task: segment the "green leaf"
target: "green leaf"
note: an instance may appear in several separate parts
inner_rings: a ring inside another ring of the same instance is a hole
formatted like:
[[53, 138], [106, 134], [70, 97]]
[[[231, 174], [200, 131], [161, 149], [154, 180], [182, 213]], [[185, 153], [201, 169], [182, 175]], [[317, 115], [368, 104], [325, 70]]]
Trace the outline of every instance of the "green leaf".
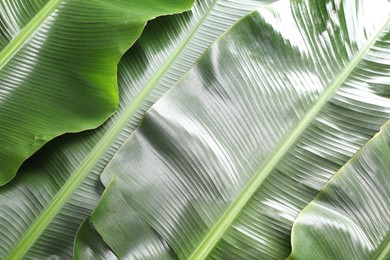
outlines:
[[[145, 259], [145, 257], [153, 259], [170, 259], [174, 258], [174, 253], [169, 247], [152, 228], [143, 221], [132, 208], [128, 206], [126, 202], [116, 188], [112, 188], [120, 183], [111, 182], [111, 188], [107, 189], [101, 203], [106, 205], [98, 208], [95, 212], [105, 218], [105, 226], [102, 227], [105, 233], [110, 233], [112, 237], [115, 241], [112, 245], [112, 251], [103, 241], [96, 249], [105, 253], [103, 254], [114, 254], [120, 259]], [[90, 223], [88, 232], [85, 232], [82, 226], [78, 231], [75, 246], [81, 249], [81, 252], [74, 251], [75, 259], [84, 259], [85, 255], [82, 251], [87, 251], [89, 247], [93, 246], [93, 240], [86, 237], [91, 233], [98, 234], [91, 223]], [[133, 228], [128, 232], [124, 232], [130, 225]], [[117, 207], [110, 207], [113, 203]]]
[[353, 156], [325, 186], [313, 201], [303, 209], [294, 223], [292, 237], [292, 259], [388, 259], [390, 252], [390, 155], [390, 122], [388, 122], [375, 137]]
[[[123, 255], [123, 249], [118, 250], [118, 236], [129, 249], [126, 255], [131, 255], [131, 247], [147, 240], [141, 233], [132, 231], [139, 219], [157, 233], [153, 238], [167, 244], [179, 259], [282, 259], [290, 254], [290, 234], [295, 217], [316, 195], [321, 188], [379, 129], [382, 124], [390, 118], [390, 94], [388, 86], [390, 78], [390, 30], [389, 19], [390, 3], [386, 1], [352, 0], [339, 1], [323, 0], [281, 0], [244, 18], [207, 50], [194, 66], [171, 91], [157, 102], [145, 115], [140, 126], [119, 150], [103, 172], [102, 179], [108, 185], [92, 217], [93, 225], [116, 255]], [[108, 228], [113, 218], [121, 228], [113, 234]], [[118, 210], [122, 216], [127, 209], [127, 217], [117, 217]], [[146, 252], [151, 251], [150, 244], [145, 243]], [[123, 206], [122, 200], [126, 201], [129, 209]], [[117, 194], [118, 204], [112, 194]]]
[[86, 260], [116, 260], [118, 259], [110, 250], [96, 231], [95, 231], [89, 218], [84, 220], [80, 227], [76, 239], [80, 242], [76, 244], [74, 249], [75, 255], [79, 256], [79, 259]]
[[118, 74], [119, 96], [119, 110], [104, 124], [96, 130], [75, 134], [68, 134], [55, 139], [48, 143], [23, 165], [13, 181], [0, 188], [0, 259], [7, 259], [10, 254], [23, 255], [27, 258], [43, 259], [51, 256], [67, 259], [73, 255], [73, 242], [78, 226], [94, 208], [103, 190], [99, 177], [103, 169], [118, 149], [138, 124], [144, 112], [188, 70], [210, 43], [238, 19], [261, 4], [261, 1], [244, 0], [201, 0], [196, 3], [191, 12], [178, 15], [157, 18], [149, 22], [141, 37], [119, 63]]
[[174, 13], [189, 9], [194, 0], [151, 0], [133, 1], [117, 0], [108, 2], [100, 0], [60, 0], [42, 1], [7, 1], [1, 1], [0, 62], [0, 163], [0, 185], [5, 184], [13, 178], [23, 161], [35, 152], [51, 139], [66, 132], [75, 132], [96, 127], [104, 122], [115, 110], [118, 104], [117, 73], [117, 65], [121, 56], [138, 38], [145, 25], [146, 21], [158, 15]]
[[12, 1], [10, 0], [6, 1], [4, 0], [0, 2], [0, 6], [2, 11], [0, 17], [0, 51], [2, 51], [19, 33], [33, 18], [44, 6], [48, 1], [48, 0], [25, 1], [21, 0], [17, 1]]

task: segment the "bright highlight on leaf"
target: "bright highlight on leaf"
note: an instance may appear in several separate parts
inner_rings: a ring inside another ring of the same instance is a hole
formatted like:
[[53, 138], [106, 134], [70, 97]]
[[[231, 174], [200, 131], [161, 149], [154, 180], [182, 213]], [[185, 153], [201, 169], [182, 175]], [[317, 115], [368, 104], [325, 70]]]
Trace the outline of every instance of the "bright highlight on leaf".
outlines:
[[[244, 18], [215, 43], [210, 48], [176, 86], [146, 113], [140, 126], [112, 159], [102, 175], [106, 190], [92, 216], [93, 225], [117, 257], [158, 258], [170, 254], [181, 259], [202, 259], [206, 257], [221, 259], [283, 259], [290, 254], [290, 236], [293, 222], [298, 214], [316, 195], [323, 186], [379, 129], [390, 117], [390, 94], [388, 90], [390, 63], [389, 20], [390, 2], [383, 0], [376, 6], [367, 0], [351, 0], [339, 1], [319, 0], [293, 1], [281, 0]], [[142, 228], [154, 232], [136, 232], [137, 236], [132, 231]], [[112, 226], [119, 227], [112, 233]]]
[[[298, 259], [386, 259], [390, 257], [389, 222], [390, 94], [390, 1], [384, 0], [307, 0], [282, 0], [262, 8], [241, 20], [205, 52], [205, 48], [241, 16], [268, 1], [246, 0], [198, 0], [190, 12], [151, 21], [144, 34], [116, 67], [121, 55], [137, 39], [147, 20], [157, 15], [180, 12], [190, 7], [192, 0], [0, 0], [0, 259], [85, 259], [284, 259], [289, 256]], [[108, 118], [98, 129], [60, 137], [40, 149], [47, 141], [62, 133], [94, 128]], [[39, 148], [38, 152], [24, 164], [15, 179], [14, 174], [21, 163]], [[174, 84], [174, 89], [148, 110]], [[139, 129], [130, 135], [141, 121]]]
[[380, 133], [371, 140], [345, 165], [340, 170], [325, 186], [318, 195], [299, 215], [293, 227], [292, 240], [293, 249], [291, 259], [338, 259], [388, 259], [390, 255], [390, 138], [390, 121], [382, 128]]
[[193, 0], [145, 0], [139, 1], [117, 0], [111, 1], [93, 0], [10, 1], [4, 0], [0, 3], [1, 10], [0, 47], [0, 185], [5, 184], [13, 178], [23, 161], [53, 138], [66, 132], [76, 132], [97, 127], [107, 119], [115, 110], [118, 104], [117, 73], [117, 65], [121, 56], [135, 41], [141, 33], [147, 21], [159, 15], [181, 12], [191, 7]]
[[201, 54], [216, 38], [240, 18], [264, 2], [256, 0], [216, 0], [199, 0], [191, 11], [182, 14], [160, 17], [149, 22], [141, 37], [119, 63], [118, 82], [120, 95], [119, 108], [102, 126], [97, 129], [76, 134], [64, 135], [48, 143], [23, 165], [18, 174], [11, 182], [0, 188], [0, 259], [5, 258], [12, 252], [24, 250], [26, 259], [43, 259], [53, 256], [69, 260], [73, 254], [73, 242], [78, 227], [86, 216], [93, 210], [103, 190], [99, 176], [117, 150], [136, 127], [145, 111], [189, 69]]

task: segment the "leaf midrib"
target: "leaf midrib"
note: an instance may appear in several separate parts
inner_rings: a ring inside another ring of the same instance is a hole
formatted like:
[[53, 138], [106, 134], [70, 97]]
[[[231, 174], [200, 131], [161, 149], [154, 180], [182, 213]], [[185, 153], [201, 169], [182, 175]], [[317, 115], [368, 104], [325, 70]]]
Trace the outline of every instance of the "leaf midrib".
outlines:
[[[290, 133], [286, 136], [284, 140], [271, 154], [256, 172], [242, 192], [221, 217], [188, 259], [192, 260], [205, 259], [217, 244], [227, 230], [232, 226], [233, 222], [248, 202], [282, 159], [298, 140], [316, 116], [322, 109], [326, 105], [328, 101], [340, 86], [361, 61], [363, 57], [374, 44], [389, 24], [390, 22], [390, 17], [384, 25], [372, 38], [365, 47], [360, 50], [339, 75], [329, 86], [323, 94]], [[390, 250], [390, 243], [385, 249]]]
[[51, 0], [42, 8], [24, 28], [20, 31], [16, 37], [11, 40], [5, 48], [1, 51], [0, 56], [0, 71], [7, 63], [37, 30], [43, 23], [53, 12], [63, 0]]
[[[100, 159], [115, 140], [118, 135], [123, 129], [131, 118], [141, 106], [151, 92], [159, 81], [165, 74], [180, 54], [185, 48], [194, 36], [211, 12], [216, 4], [220, 0], [214, 0], [202, 18], [198, 21], [197, 25], [193, 28], [185, 39], [169, 57], [165, 63], [160, 68], [148, 82], [130, 105], [125, 109], [112, 126], [104, 135], [88, 155], [79, 167], [68, 180], [42, 212], [25, 233], [10, 253], [7, 259], [21, 259], [28, 251], [39, 237], [46, 229], [67, 202]], [[63, 0], [52, 0], [52, 1], [58, 4]], [[0, 53], [0, 70], [2, 62]], [[48, 10], [55, 10], [54, 6]]]
[[386, 256], [390, 253], [390, 232], [385, 239], [382, 247], [379, 252], [380, 252], [377, 258], [374, 259], [383, 260], [387, 257]]

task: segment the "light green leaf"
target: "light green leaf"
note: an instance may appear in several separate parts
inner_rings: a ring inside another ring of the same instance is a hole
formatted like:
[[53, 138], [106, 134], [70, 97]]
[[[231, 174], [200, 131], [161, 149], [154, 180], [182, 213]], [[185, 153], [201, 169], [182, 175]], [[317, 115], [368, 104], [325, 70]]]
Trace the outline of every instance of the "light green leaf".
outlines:
[[292, 241], [293, 250], [291, 255], [292, 259], [380, 259], [388, 259], [390, 251], [390, 127], [389, 121], [376, 136], [371, 140], [358, 152], [352, 158], [325, 186], [314, 200], [302, 210], [293, 226]]
[[150, 21], [140, 38], [120, 62], [118, 70], [119, 98], [119, 109], [107, 122], [96, 130], [62, 136], [48, 143], [23, 165], [15, 179], [0, 189], [0, 259], [8, 258], [10, 254], [25, 254], [26, 259], [43, 259], [51, 256], [67, 259], [73, 255], [73, 242], [78, 226], [94, 208], [103, 190], [99, 176], [105, 166], [137, 125], [144, 112], [186, 72], [206, 48], [219, 35], [238, 19], [261, 4], [261, 1], [243, 0], [200, 0], [190, 12], [179, 15], [163, 17]]
[[[161, 243], [166, 243], [179, 259], [282, 259], [290, 254], [290, 233], [295, 217], [316, 195], [321, 188], [379, 129], [382, 124], [390, 118], [390, 94], [388, 86], [390, 79], [390, 32], [389, 18], [390, 4], [387, 0], [372, 2], [368, 0], [333, 1], [329, 0], [281, 0], [244, 18], [207, 50], [194, 66], [171, 91], [157, 102], [145, 115], [140, 126], [119, 150], [104, 171], [102, 178], [105, 184], [111, 179], [100, 202], [92, 216], [93, 224], [104, 240], [116, 254], [123, 254], [116, 249], [119, 235], [129, 249], [147, 239], [139, 232], [134, 240], [132, 218], [140, 219], [157, 233], [152, 240], [160, 239]], [[119, 194], [117, 198], [124, 199], [129, 207], [127, 218], [116, 218], [116, 212], [120, 206], [122, 216], [127, 208], [113, 202], [112, 194]], [[121, 228], [114, 236], [107, 227], [113, 217]]]
[[13, 178], [23, 161], [35, 152], [51, 139], [66, 132], [75, 132], [96, 127], [105, 121], [115, 110], [118, 104], [117, 73], [117, 65], [121, 56], [138, 38], [145, 25], [146, 21], [158, 15], [181, 12], [190, 8], [193, 0], [141, 0], [135, 1], [117, 0], [113, 1], [93, 0], [57, 0], [43, 1], [20, 0], [16, 1], [2, 0], [0, 4], [1, 24], [0, 29], [0, 144], [0, 185], [5, 184]]

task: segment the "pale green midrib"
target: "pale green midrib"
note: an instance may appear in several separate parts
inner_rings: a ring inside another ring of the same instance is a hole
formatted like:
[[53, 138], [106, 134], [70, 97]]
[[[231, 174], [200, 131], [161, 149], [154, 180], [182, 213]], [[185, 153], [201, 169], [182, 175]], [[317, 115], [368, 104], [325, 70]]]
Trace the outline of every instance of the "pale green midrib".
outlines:
[[[316, 116], [327, 103], [338, 88], [347, 78], [352, 71], [360, 62], [364, 55], [373, 45], [389, 24], [390, 18], [389, 18], [384, 25], [373, 37], [364, 48], [362, 48], [333, 82], [319, 99], [305, 115], [297, 125], [286, 137], [283, 143], [277, 147], [273, 153], [268, 158], [262, 166], [254, 175], [242, 192], [221, 217], [219, 220], [206, 236], [188, 259], [205, 259], [216, 245], [228, 228], [230, 228], [234, 220], [241, 212], [244, 207], [253, 196], [276, 166], [304, 132]], [[388, 247], [390, 251], [390, 245]]]
[[23, 45], [41, 25], [47, 18], [57, 7], [63, 0], [50, 0], [34, 17], [19, 33], [3, 50], [0, 54], [0, 69], [2, 69], [7, 63]]
[[199, 29], [213, 9], [218, 0], [214, 0], [202, 18], [198, 21], [197, 25], [193, 28], [185, 39], [171, 55], [158, 71], [145, 86], [132, 103], [125, 110], [119, 117], [117, 121], [113, 125], [105, 134], [94, 148], [88, 155], [80, 166], [68, 180], [56, 195], [51, 202], [42, 212], [35, 222], [29, 228], [10, 253], [7, 259], [12, 259], [19, 260], [25, 255], [39, 237], [49, 225], [83, 181], [114, 141], [118, 135], [127, 124], [131, 118], [141, 106], [155, 86], [165, 74]]
[[390, 234], [388, 234], [384, 242], [384, 246], [385, 245], [382, 250], [381, 250], [379, 255], [377, 259], [379, 260], [383, 260], [387, 258], [385, 258], [390, 252]]
[[[382, 248], [384, 249], [380, 250], [380, 253], [377, 259], [380, 260], [385, 260], [386, 258], [386, 256], [388, 256], [390, 252], [390, 232], [386, 237], [384, 241], [384, 248], [382, 245]], [[390, 121], [388, 121], [383, 127], [388, 124], [389, 125], [390, 125]], [[382, 131], [382, 128], [381, 129]]]

